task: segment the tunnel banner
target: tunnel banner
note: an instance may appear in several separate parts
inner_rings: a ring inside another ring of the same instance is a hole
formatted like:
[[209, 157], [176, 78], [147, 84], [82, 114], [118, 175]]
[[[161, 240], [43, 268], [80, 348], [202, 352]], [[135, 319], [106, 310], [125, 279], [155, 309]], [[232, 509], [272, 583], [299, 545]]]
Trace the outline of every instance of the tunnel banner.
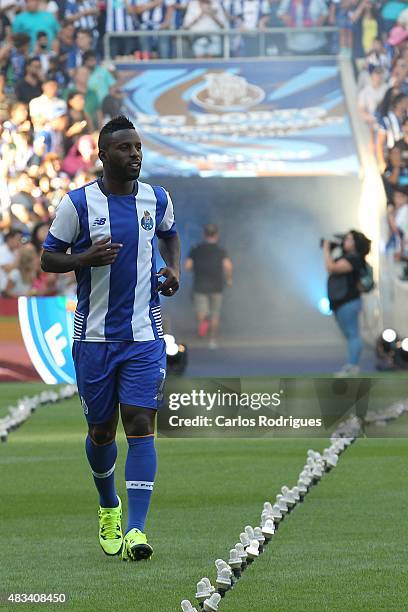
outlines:
[[335, 60], [292, 60], [211, 61], [196, 63], [146, 63], [139, 66], [119, 64], [127, 112], [134, 121], [142, 137], [144, 150], [143, 177], [156, 175], [179, 176], [223, 177], [306, 175], [357, 175], [360, 168], [344, 97], [339, 70]]

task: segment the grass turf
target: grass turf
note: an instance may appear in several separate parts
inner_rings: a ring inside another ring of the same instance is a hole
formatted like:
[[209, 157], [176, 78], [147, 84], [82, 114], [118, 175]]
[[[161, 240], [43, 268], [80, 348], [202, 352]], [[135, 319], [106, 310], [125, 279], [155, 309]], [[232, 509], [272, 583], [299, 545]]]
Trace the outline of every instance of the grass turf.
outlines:
[[[97, 500], [84, 453], [84, 422], [78, 400], [41, 407], [18, 431], [10, 434], [8, 442], [0, 447], [1, 497], [1, 542], [0, 591], [4, 592], [68, 593], [68, 608], [81, 611], [130, 609], [139, 612], [163, 612], [180, 610], [180, 600], [187, 598], [194, 602], [195, 584], [203, 575], [215, 579], [214, 559], [227, 557], [245, 524], [257, 524], [264, 499], [272, 500], [283, 484], [294, 485], [309, 447], [321, 450], [328, 441], [307, 439], [158, 440], [159, 468], [147, 530], [156, 551], [151, 562], [134, 564], [103, 556], [97, 540]], [[404, 526], [408, 493], [405, 483], [408, 447], [406, 438], [386, 439], [360, 439], [341, 457], [337, 468], [323, 480], [283, 523], [269, 547], [220, 605], [220, 612], [311, 610], [406, 610], [408, 574], [407, 554], [408, 536]], [[118, 436], [119, 454], [116, 473], [119, 493], [125, 501], [123, 473], [126, 450], [123, 436]], [[2, 385], [2, 402], [37, 392], [37, 388]], [[38, 605], [25, 605], [23, 609], [38, 609]]]

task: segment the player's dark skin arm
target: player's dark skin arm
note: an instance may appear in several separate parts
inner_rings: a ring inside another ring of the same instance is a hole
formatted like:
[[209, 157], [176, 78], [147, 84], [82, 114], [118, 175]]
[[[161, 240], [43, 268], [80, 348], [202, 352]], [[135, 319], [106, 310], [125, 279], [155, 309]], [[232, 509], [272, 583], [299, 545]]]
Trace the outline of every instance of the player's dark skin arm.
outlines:
[[159, 283], [158, 290], [163, 296], [171, 296], [175, 294], [179, 288], [180, 272], [180, 241], [178, 233], [167, 238], [163, 238], [159, 239], [159, 249], [162, 257], [166, 264], [166, 268], [161, 268], [157, 274], [158, 277], [163, 276], [167, 279], [163, 282]]
[[111, 243], [111, 237], [106, 238], [97, 242], [84, 252], [79, 254], [72, 254], [60, 253], [48, 251], [44, 251], [41, 258], [41, 267], [44, 272], [63, 273], [79, 269], [85, 267], [99, 267], [113, 264], [122, 246], [121, 244]]

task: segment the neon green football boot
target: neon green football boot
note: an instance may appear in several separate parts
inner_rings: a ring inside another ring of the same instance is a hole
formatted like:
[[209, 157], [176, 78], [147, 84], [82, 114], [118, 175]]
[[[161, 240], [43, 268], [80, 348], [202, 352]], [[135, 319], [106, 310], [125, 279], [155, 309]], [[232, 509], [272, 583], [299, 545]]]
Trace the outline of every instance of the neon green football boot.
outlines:
[[146, 560], [150, 558], [153, 553], [153, 547], [147, 542], [147, 538], [145, 534], [136, 528], [133, 528], [124, 536], [122, 552], [122, 560], [135, 561]]
[[98, 518], [99, 516], [99, 541], [104, 553], [111, 556], [119, 554], [122, 550], [123, 538], [121, 523], [122, 513], [122, 505], [119, 496], [117, 496], [119, 504], [116, 508], [107, 508], [99, 507]]

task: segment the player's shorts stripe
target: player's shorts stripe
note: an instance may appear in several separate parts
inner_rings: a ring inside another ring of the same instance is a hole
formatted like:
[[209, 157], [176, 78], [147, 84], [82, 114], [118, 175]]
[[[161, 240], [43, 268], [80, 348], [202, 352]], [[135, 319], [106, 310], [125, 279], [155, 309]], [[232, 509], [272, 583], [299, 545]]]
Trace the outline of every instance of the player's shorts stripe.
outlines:
[[97, 478], [103, 479], [107, 478], [114, 472], [115, 468], [115, 463], [112, 468], [106, 472], [103, 473], [99, 473], [92, 471], [93, 476]]
[[126, 481], [126, 489], [130, 489], [154, 490], [153, 489], [154, 482], [144, 481]]

